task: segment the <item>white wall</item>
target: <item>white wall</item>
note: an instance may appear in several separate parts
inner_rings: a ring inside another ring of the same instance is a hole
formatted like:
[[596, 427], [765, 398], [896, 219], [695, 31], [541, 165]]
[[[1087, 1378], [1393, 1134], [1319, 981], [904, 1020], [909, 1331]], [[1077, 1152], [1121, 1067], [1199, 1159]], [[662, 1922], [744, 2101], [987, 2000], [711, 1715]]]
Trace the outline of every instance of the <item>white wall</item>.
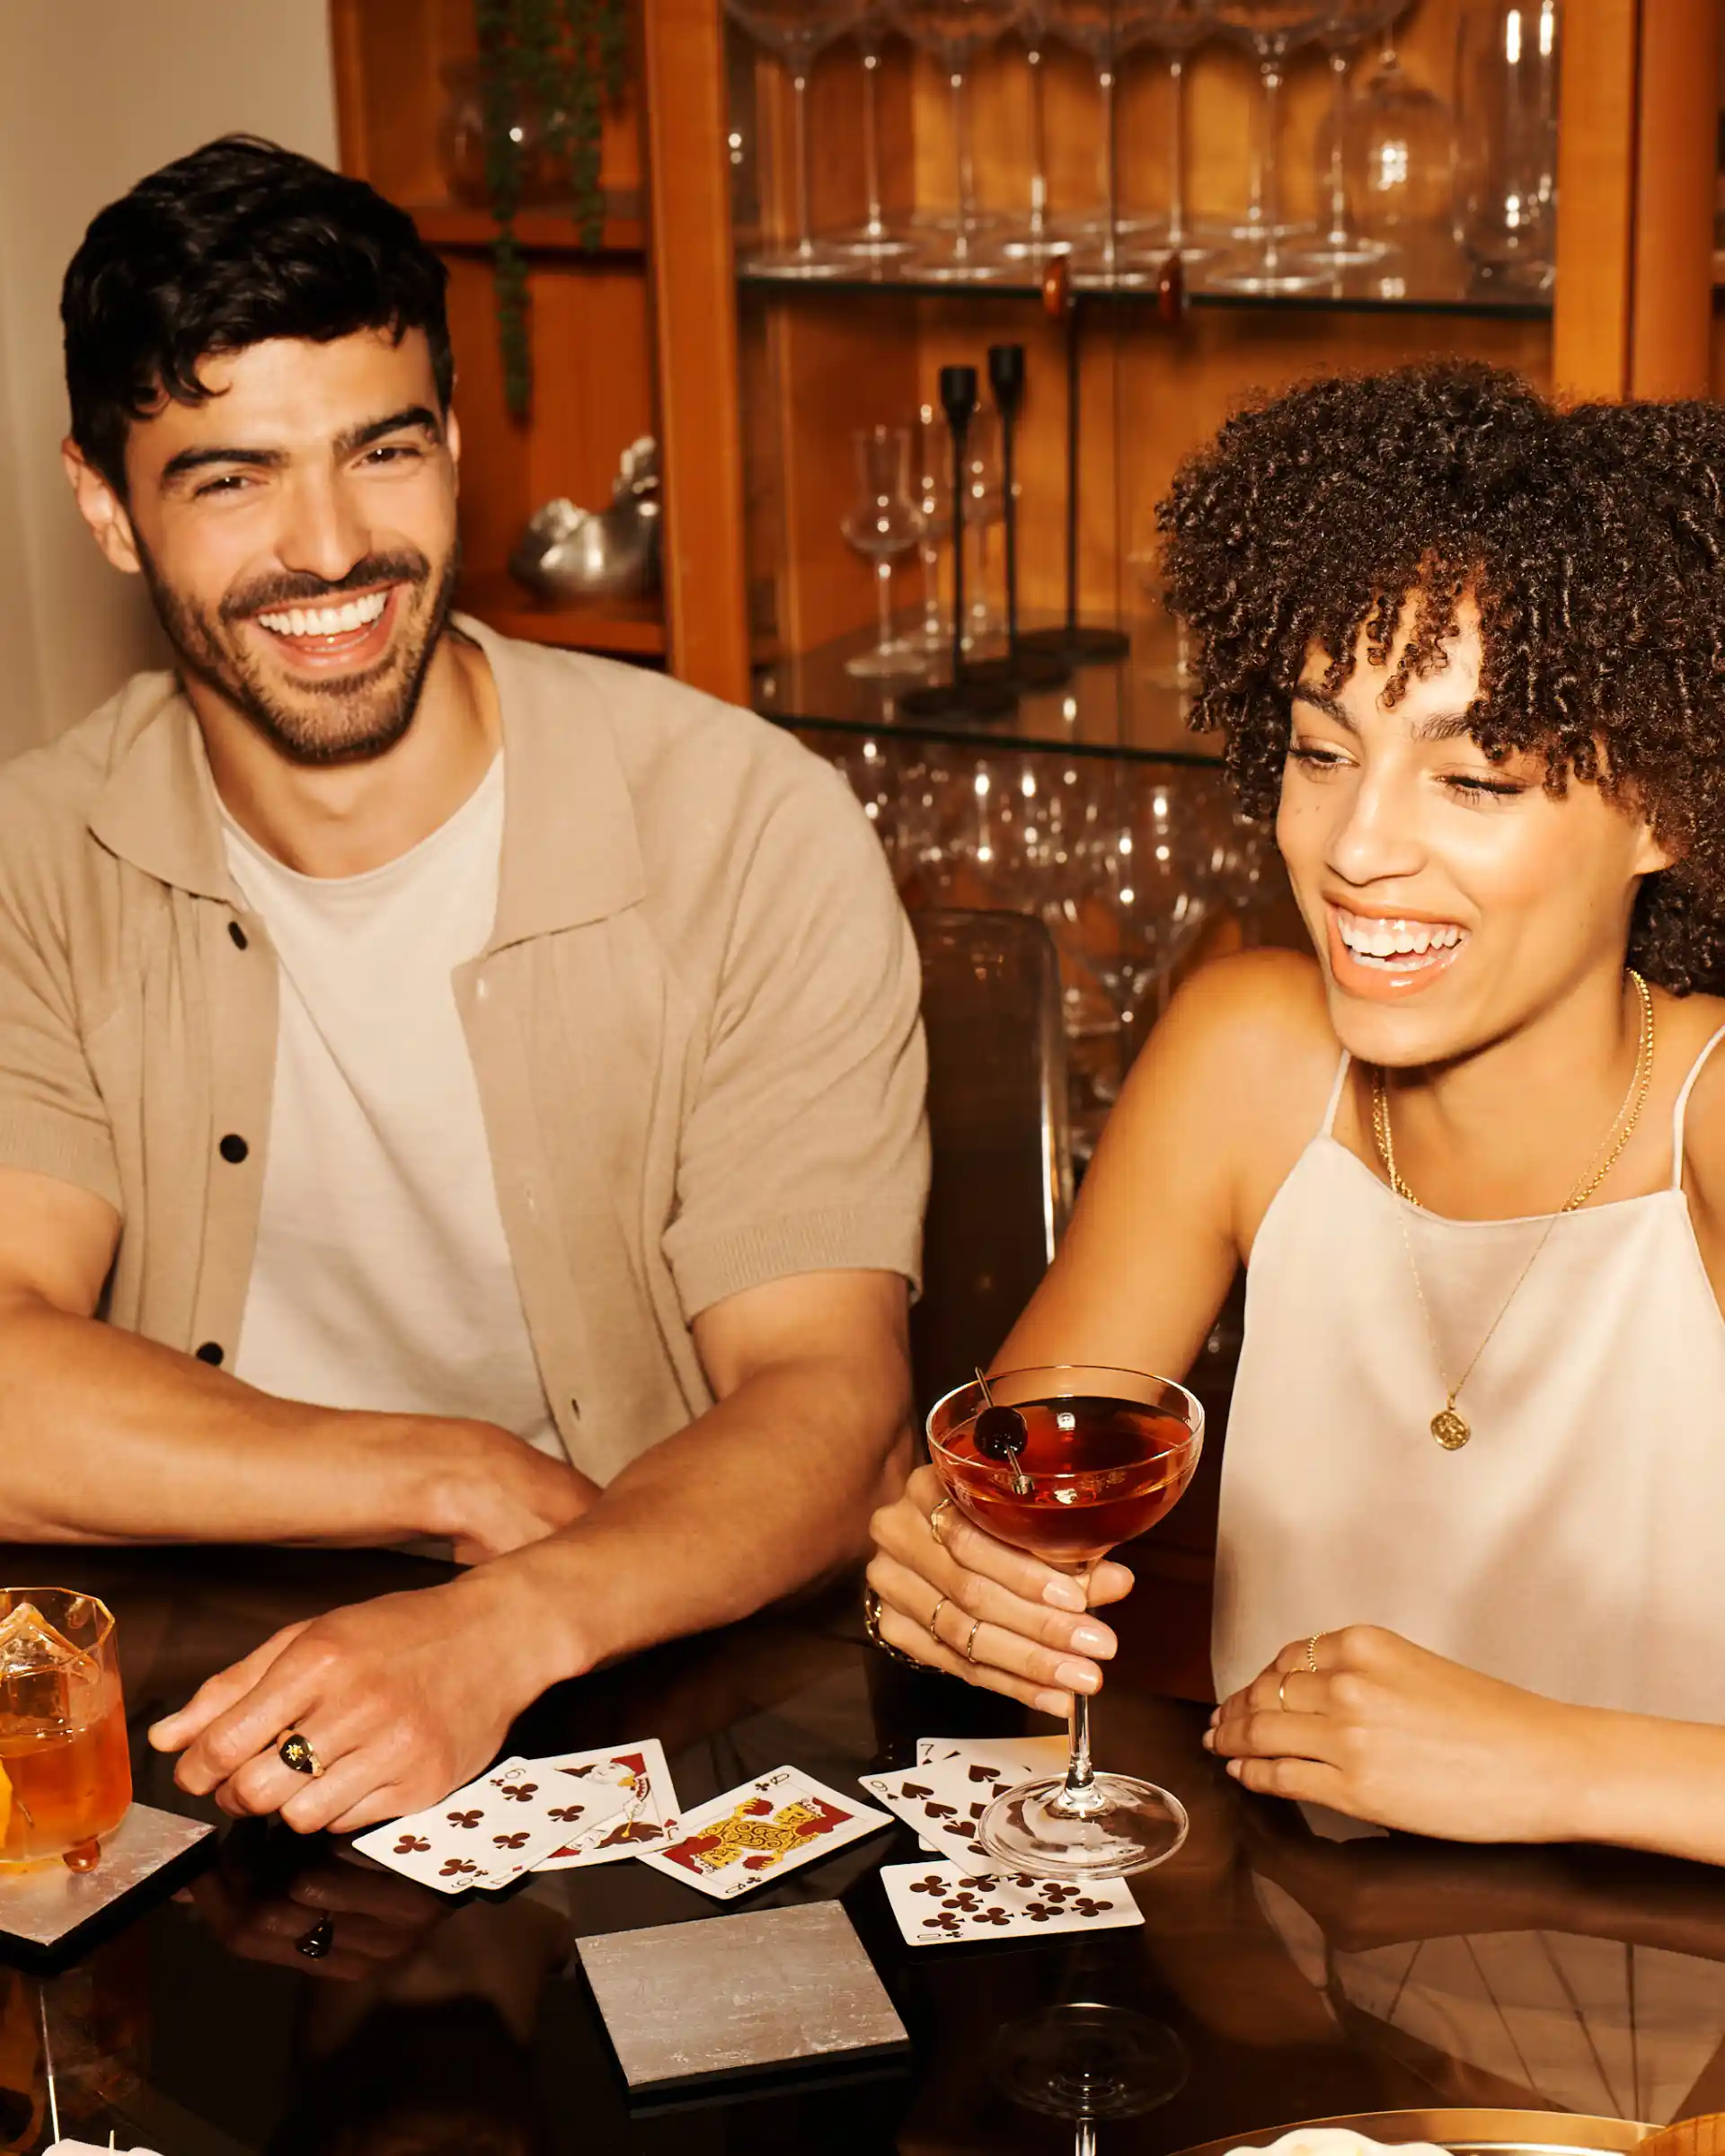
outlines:
[[93, 214], [150, 170], [224, 131], [253, 131], [333, 163], [335, 121], [326, 0], [0, 0], [0, 757], [51, 737], [84, 717], [140, 667], [162, 664], [162, 646], [138, 579], [119, 576], [101, 560], [75, 514], [58, 460], [66, 420], [58, 306], [62, 273]]

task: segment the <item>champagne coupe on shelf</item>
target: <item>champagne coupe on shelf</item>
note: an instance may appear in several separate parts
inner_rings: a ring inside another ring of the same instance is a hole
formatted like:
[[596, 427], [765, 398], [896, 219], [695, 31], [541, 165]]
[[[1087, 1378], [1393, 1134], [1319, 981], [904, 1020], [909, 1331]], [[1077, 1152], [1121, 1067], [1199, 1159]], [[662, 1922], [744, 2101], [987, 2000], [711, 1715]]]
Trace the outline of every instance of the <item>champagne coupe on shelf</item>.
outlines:
[[1020, 25], [1026, 62], [1028, 149], [1031, 168], [1029, 213], [1025, 225], [1000, 242], [1000, 253], [1009, 261], [1040, 266], [1068, 251], [1069, 242], [1054, 234], [1048, 216], [1044, 72], [1048, 31], [1041, 0], [1032, 0]]
[[980, 243], [980, 225], [977, 211], [969, 128], [969, 74], [975, 54], [1015, 25], [1027, 12], [1027, 0], [888, 0], [891, 20], [914, 43], [930, 54], [947, 77], [951, 91], [956, 191], [955, 220], [944, 247], [931, 250], [919, 262], [918, 276], [946, 281], [979, 283], [1008, 275], [1009, 266], [998, 253], [986, 254]]
[[1449, 226], [1455, 146], [1452, 119], [1445, 101], [1411, 80], [1402, 67], [1392, 35], [1384, 35], [1371, 76], [1349, 100], [1344, 124], [1343, 153], [1350, 199], [1360, 231], [1396, 247], [1408, 239]]
[[854, 31], [862, 66], [862, 120], [866, 211], [863, 224], [854, 231], [835, 235], [831, 244], [857, 261], [870, 265], [899, 262], [916, 252], [916, 243], [888, 224], [884, 211], [880, 175], [879, 77], [889, 21], [884, 5], [872, 5]]
[[[1076, 1576], [1163, 1517], [1188, 1488], [1199, 1456], [1205, 1424], [1202, 1406], [1184, 1387], [1154, 1375], [1108, 1367], [1064, 1365], [1005, 1372], [962, 1384], [936, 1402], [926, 1423], [931, 1456], [946, 1490], [967, 1517], [996, 1538]], [[1094, 1770], [1090, 1755], [1088, 1697], [1074, 1692], [1067, 1772], [1013, 1787], [995, 1798], [978, 1823], [978, 1844], [1003, 1866], [1038, 1878], [1084, 1881], [1123, 1877], [1157, 1865], [1178, 1851], [1189, 1830], [1186, 1811], [1173, 1794], [1134, 1777]]]
[[1188, 123], [1187, 66], [1190, 54], [1212, 34], [1212, 25], [1202, 12], [1200, 0], [1169, 0], [1147, 32], [1146, 42], [1163, 57], [1169, 88], [1167, 142], [1168, 174], [1168, 205], [1165, 219], [1150, 225], [1148, 236], [1162, 252], [1180, 252], [1190, 265], [1210, 261], [1216, 250], [1198, 241], [1187, 220]]
[[807, 96], [809, 73], [817, 56], [825, 47], [854, 28], [863, 13], [863, 0], [724, 0], [725, 10], [745, 31], [780, 59], [790, 75], [793, 94], [794, 237], [788, 250], [769, 249], [751, 259], [749, 268], [756, 273], [796, 279], [838, 276], [854, 268], [854, 258], [816, 241], [811, 227]]
[[1282, 248], [1289, 229], [1281, 223], [1279, 152], [1280, 104], [1288, 58], [1295, 49], [1318, 37], [1334, 14], [1333, 0], [1200, 0], [1202, 10], [1216, 28], [1249, 49], [1257, 62], [1261, 95], [1256, 188], [1256, 255], [1238, 269], [1225, 266], [1208, 274], [1210, 287], [1260, 297], [1282, 296], [1315, 289], [1325, 280], [1322, 271], [1296, 262]]
[[1298, 248], [1300, 260], [1338, 270], [1381, 261], [1390, 251], [1385, 243], [1359, 230], [1350, 210], [1347, 148], [1349, 112], [1349, 67], [1353, 57], [1406, 7], [1409, 0], [1338, 0], [1317, 37], [1327, 56], [1331, 80], [1330, 110], [1317, 137], [1316, 171], [1320, 202], [1328, 218], [1327, 228], [1316, 241]]
[[916, 546], [924, 530], [924, 515], [912, 496], [910, 486], [910, 431], [907, 427], [878, 425], [854, 432], [859, 495], [840, 522], [847, 543], [874, 564], [878, 607], [877, 642], [845, 661], [847, 673], [872, 678], [925, 672], [927, 660], [918, 645], [895, 634], [890, 592], [891, 561]]

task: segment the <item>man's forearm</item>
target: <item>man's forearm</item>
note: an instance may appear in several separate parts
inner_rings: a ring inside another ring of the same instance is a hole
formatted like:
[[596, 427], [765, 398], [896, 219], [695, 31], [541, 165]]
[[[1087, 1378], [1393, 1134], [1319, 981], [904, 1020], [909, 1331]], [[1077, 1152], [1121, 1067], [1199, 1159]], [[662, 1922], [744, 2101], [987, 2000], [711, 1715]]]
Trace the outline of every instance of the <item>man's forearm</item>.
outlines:
[[433, 1524], [440, 1460], [436, 1440], [411, 1442], [413, 1418], [341, 1412], [275, 1399], [187, 1356], [106, 1324], [22, 1299], [0, 1307], [0, 1533], [12, 1539], [72, 1542], [353, 1540], [383, 1542], [441, 1530]]
[[660, 1641], [743, 1618], [862, 1555], [870, 1512], [901, 1481], [909, 1459], [905, 1390], [893, 1370], [862, 1368], [848, 1359], [812, 1357], [765, 1369], [694, 1422], [631, 1462], [576, 1524], [487, 1568], [509, 1573], [531, 1621], [564, 1630], [558, 1663], [565, 1676]]

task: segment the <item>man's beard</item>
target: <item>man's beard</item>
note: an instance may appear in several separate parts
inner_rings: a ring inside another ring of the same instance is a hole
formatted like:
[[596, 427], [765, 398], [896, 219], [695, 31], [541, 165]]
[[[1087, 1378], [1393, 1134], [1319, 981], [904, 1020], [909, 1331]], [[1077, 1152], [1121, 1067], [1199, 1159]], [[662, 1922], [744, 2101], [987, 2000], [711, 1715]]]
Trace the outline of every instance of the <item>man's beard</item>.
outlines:
[[402, 609], [431, 584], [433, 567], [416, 549], [368, 555], [335, 583], [287, 571], [229, 591], [212, 614], [169, 587], [140, 540], [137, 544], [141, 566], [162, 625], [183, 669], [235, 709], [287, 762], [308, 767], [363, 762], [384, 755], [403, 738], [413, 721], [428, 670], [452, 608], [459, 553], [453, 547], [438, 573], [431, 605], [419, 630], [366, 674], [296, 684], [292, 703], [275, 694], [243, 645], [231, 634], [231, 624], [262, 612], [339, 602], [348, 594], [389, 582], [402, 587], [395, 603]]

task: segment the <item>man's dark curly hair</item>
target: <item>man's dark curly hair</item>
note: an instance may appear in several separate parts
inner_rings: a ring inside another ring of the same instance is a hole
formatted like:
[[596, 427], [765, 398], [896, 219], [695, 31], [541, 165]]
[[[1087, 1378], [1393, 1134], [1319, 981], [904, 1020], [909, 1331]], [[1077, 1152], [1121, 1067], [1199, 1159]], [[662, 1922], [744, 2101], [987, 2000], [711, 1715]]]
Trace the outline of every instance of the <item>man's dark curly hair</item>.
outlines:
[[1725, 986], [1725, 409], [1699, 402], [1559, 407], [1510, 372], [1446, 360], [1372, 376], [1314, 380], [1240, 412], [1183, 465], [1159, 511], [1168, 601], [1196, 642], [1193, 728], [1225, 731], [1228, 765], [1246, 814], [1273, 817], [1284, 767], [1291, 694], [1314, 645], [1330, 658], [1323, 686], [1333, 695], [1350, 676], [1362, 630], [1372, 664], [1387, 664], [1405, 603], [1411, 627], [1385, 694], [1393, 705], [1411, 678], [1440, 671], [1464, 595], [1476, 601], [1483, 656], [1470, 729], [1489, 755], [1542, 754], [1555, 792], [1574, 778], [1641, 808], [1677, 864], [1643, 884], [1632, 930], [1631, 962], [1676, 994]]
[[425, 332], [440, 406], [449, 409], [454, 369], [445, 303], [447, 271], [406, 214], [364, 182], [258, 137], [233, 135], [212, 141], [147, 175], [93, 218], [65, 275], [61, 307], [72, 436], [85, 456], [125, 499], [125, 449], [129, 426], [167, 399], [198, 404], [209, 395], [198, 373], [200, 360], [277, 338], [325, 342], [365, 330]]

